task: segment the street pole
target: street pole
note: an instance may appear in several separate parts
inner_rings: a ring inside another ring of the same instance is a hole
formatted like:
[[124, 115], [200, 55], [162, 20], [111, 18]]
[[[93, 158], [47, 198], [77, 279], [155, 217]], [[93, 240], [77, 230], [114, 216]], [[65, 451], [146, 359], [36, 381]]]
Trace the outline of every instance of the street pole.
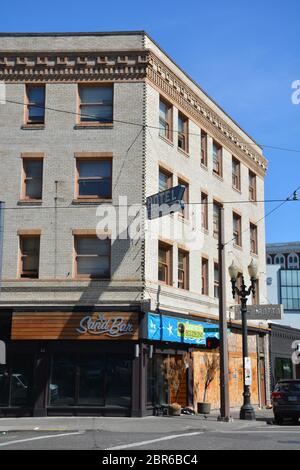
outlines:
[[228, 360], [227, 322], [226, 313], [226, 282], [225, 259], [225, 239], [224, 216], [224, 209], [221, 205], [219, 208], [218, 247], [218, 256], [219, 278], [219, 325], [220, 347], [220, 415], [218, 418], [219, 421], [231, 421], [230, 413], [229, 392]]
[[255, 412], [251, 404], [251, 399], [250, 386], [247, 382], [246, 371], [246, 358], [248, 358], [248, 342], [247, 319], [247, 296], [249, 293], [245, 285], [244, 281], [244, 277], [242, 277], [242, 283], [240, 295], [241, 301], [242, 332], [242, 339], [243, 361], [243, 383], [244, 387], [243, 396], [243, 404], [240, 411], [240, 419], [247, 420], [256, 420]]
[[[2, 276], [2, 272], [3, 252], [3, 248], [4, 228], [4, 213], [5, 203], [1, 201], [0, 202], [0, 291], [1, 293]], [[6, 346], [5, 342], [1, 340], [0, 343], [0, 364], [6, 364]], [[1, 336], [1, 331], [0, 334]]]

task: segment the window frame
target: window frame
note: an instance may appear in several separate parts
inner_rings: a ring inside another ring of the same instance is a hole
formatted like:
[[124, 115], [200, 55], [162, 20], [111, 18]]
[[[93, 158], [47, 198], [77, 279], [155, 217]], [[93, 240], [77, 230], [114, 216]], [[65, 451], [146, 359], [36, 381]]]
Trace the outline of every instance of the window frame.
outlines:
[[[250, 223], [250, 252], [256, 255], [258, 254], [258, 232], [257, 225], [251, 222]], [[252, 237], [254, 228], [255, 230], [255, 236], [254, 238]], [[254, 251], [253, 249], [254, 246]]]
[[223, 207], [223, 205], [222, 203], [217, 201], [218, 200], [213, 200], [213, 238], [218, 239], [219, 235], [219, 221], [220, 213], [218, 209], [218, 219], [217, 230], [215, 230], [215, 207], [219, 207], [217, 208], [219, 209]]
[[[189, 290], [189, 253], [186, 249], [178, 248], [178, 264], [177, 268], [178, 272], [177, 279], [177, 288], [185, 290]], [[183, 268], [179, 268], [179, 254], [183, 254]], [[183, 277], [182, 281], [179, 280], [181, 276], [180, 277], [179, 273], [182, 273]], [[183, 283], [181, 288], [179, 284]]]
[[[21, 177], [21, 182], [20, 201], [25, 202], [41, 202], [43, 197], [43, 193], [44, 171], [44, 153], [25, 153], [21, 155], [22, 160]], [[27, 177], [25, 166], [27, 162], [33, 162], [38, 161], [42, 163], [41, 180], [41, 198], [33, 198], [26, 196], [26, 190], [27, 186], [26, 181], [29, 177]]]
[[[201, 260], [201, 295], [209, 296], [209, 259], [205, 257], [202, 257]], [[203, 269], [205, 266], [205, 270]]]
[[[19, 233], [19, 247], [18, 274], [18, 278], [21, 279], [39, 279], [40, 269], [40, 259], [41, 237], [41, 233], [37, 233], [34, 232], [30, 233]], [[29, 275], [29, 271], [24, 270], [23, 267], [24, 269], [23, 259], [31, 255], [25, 254], [24, 255], [24, 250], [23, 243], [24, 245], [24, 240], [33, 239], [31, 238], [38, 239], [39, 243], [38, 255], [38, 264], [37, 271], [36, 275]]]
[[206, 169], [208, 165], [208, 135], [205, 131], [201, 129], [200, 133], [201, 145], [201, 160], [200, 158], [201, 165], [203, 165]]
[[[249, 171], [249, 201], [254, 202], [258, 201], [257, 200], [257, 175], [253, 172], [250, 169]], [[254, 185], [251, 185], [251, 180], [254, 181]]]
[[169, 189], [172, 187], [173, 181], [173, 174], [169, 171], [164, 168], [165, 167], [159, 166], [158, 177], [158, 188], [159, 192], [165, 190], [161, 190], [160, 187], [160, 173], [164, 174], [167, 178], [167, 189]]
[[[105, 240], [110, 240], [109, 247], [109, 255], [98, 255], [94, 254], [88, 255], [82, 255], [78, 254], [77, 247], [77, 239], [85, 239], [92, 238], [97, 239], [101, 241], [96, 234], [84, 233], [73, 233], [73, 278], [77, 280], [87, 280], [87, 279], [103, 281], [111, 280], [111, 275], [112, 271], [111, 266], [111, 262], [112, 258], [111, 253], [112, 249], [111, 242], [111, 238], [107, 237]], [[91, 258], [102, 257], [109, 257], [109, 277], [102, 277], [94, 276], [90, 274], [82, 274], [78, 273], [78, 260], [77, 262], [78, 257], [84, 258], [85, 257]]]
[[[240, 214], [234, 211], [233, 211], [232, 215], [233, 225], [233, 231], [234, 245], [238, 247], [242, 247], [242, 218]], [[237, 229], [235, 232], [235, 222], [237, 222]], [[237, 236], [235, 235], [237, 232]]]
[[[204, 231], [208, 232], [209, 228], [208, 206], [208, 195], [206, 192], [202, 191], [201, 192], [201, 209], [202, 207], [201, 214], [201, 227]], [[203, 202], [205, 198], [206, 202]]]
[[[161, 95], [160, 94], [159, 101], [159, 136], [163, 138], [168, 140], [169, 142], [173, 142], [173, 128], [172, 130], [173, 124], [173, 105], [168, 101]], [[166, 125], [166, 132], [163, 134], [161, 134], [161, 130], [160, 125], [161, 121], [160, 110], [160, 105], [161, 101], [167, 108], [167, 120], [163, 120]]]
[[[25, 125], [32, 126], [44, 126], [45, 124], [46, 108], [46, 84], [40, 83], [25, 83], [25, 96], [24, 117], [24, 121]], [[39, 122], [33, 121], [29, 118], [29, 110], [30, 106], [33, 106], [37, 103], [31, 102], [30, 103], [29, 96], [29, 89], [31, 88], [43, 88], [44, 90], [44, 101], [43, 106], [39, 106], [39, 109], [43, 109], [43, 120]]]
[[[214, 261], [214, 297], [215, 299], [219, 299], [220, 297], [220, 277], [219, 266], [218, 262]], [[216, 271], [218, 272], [218, 279], [216, 279], [216, 275], [215, 277]], [[218, 293], [217, 297], [216, 295], [216, 289]], [[217, 266], [217, 270], [216, 268]]]
[[[113, 161], [112, 157], [108, 156], [103, 157], [101, 156], [86, 156], [77, 154], [75, 157], [75, 200], [81, 201], [96, 200], [108, 200], [112, 199], [112, 187], [113, 165]], [[94, 177], [90, 177], [80, 178], [80, 172], [79, 167], [81, 162], [102, 162], [106, 161], [110, 163], [110, 196], [84, 195], [79, 195], [79, 183], [81, 179], [88, 180], [100, 180], [109, 178]]]
[[[173, 256], [173, 246], [167, 243], [160, 241], [158, 243], [158, 261], [157, 268], [158, 282], [159, 284], [172, 286], [172, 282], [173, 276], [172, 277]], [[166, 273], [166, 281], [160, 280], [159, 277], [159, 273], [160, 265], [163, 264], [164, 270]], [[159, 257], [159, 253], [161, 249], [165, 251], [166, 253], [166, 261], [165, 263], [161, 263]]]
[[[100, 83], [78, 83], [77, 86], [77, 125], [82, 126], [100, 126], [98, 127], [112, 126], [114, 122], [114, 84], [108, 83]], [[82, 103], [80, 96], [80, 89], [85, 88], [90, 89], [95, 88], [111, 88], [112, 92], [112, 105], [111, 103], [112, 111], [112, 118], [110, 122], [103, 122], [96, 120], [85, 121], [81, 119], [81, 106], [102, 106], [102, 103]]]
[[[241, 163], [238, 159], [233, 156], [232, 157], [232, 187], [236, 190], [241, 191]], [[237, 172], [236, 172], [233, 170], [237, 168]], [[235, 166], [236, 164], [236, 168]]]
[[190, 219], [189, 218], [189, 182], [181, 178], [178, 178], [178, 185], [183, 185], [185, 186], [185, 190], [183, 195], [184, 207], [179, 213], [179, 216], [186, 220]]
[[[178, 149], [182, 151], [187, 154], [189, 153], [189, 133], [188, 135], [189, 129], [189, 118], [179, 111], [178, 112], [178, 128], [177, 145]], [[183, 132], [179, 132], [179, 121], [180, 119], [183, 123]], [[182, 148], [179, 144], [180, 141], [183, 141], [183, 145]]]
[[[212, 147], [212, 154], [213, 170], [213, 174], [221, 178], [223, 177], [223, 147], [215, 140], [213, 140]], [[215, 160], [215, 155], [214, 148], [218, 149], [217, 150], [217, 160]], [[217, 165], [217, 169], [216, 171], [215, 165]]]

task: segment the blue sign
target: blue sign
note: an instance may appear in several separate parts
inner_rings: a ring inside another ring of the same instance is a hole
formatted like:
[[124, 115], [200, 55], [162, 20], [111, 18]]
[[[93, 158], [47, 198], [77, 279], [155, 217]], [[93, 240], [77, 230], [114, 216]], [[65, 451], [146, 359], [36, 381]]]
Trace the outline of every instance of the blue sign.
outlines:
[[200, 322], [192, 320], [148, 313], [148, 317], [147, 338], [151, 340], [177, 342], [189, 344], [202, 345], [206, 345], [206, 339], [210, 337], [215, 337], [219, 339], [219, 328], [217, 324], [215, 324], [204, 322]]
[[146, 198], [146, 205], [147, 209], [148, 219], [153, 219], [176, 212], [181, 211], [184, 207], [183, 197], [185, 189], [185, 185], [178, 185], [150, 196]]

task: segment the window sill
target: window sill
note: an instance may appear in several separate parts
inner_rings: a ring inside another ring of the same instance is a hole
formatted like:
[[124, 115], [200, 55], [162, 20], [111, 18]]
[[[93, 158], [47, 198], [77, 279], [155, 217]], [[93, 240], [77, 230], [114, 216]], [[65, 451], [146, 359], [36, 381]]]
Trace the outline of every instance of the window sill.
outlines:
[[258, 253], [253, 253], [255, 252], [250, 251], [250, 255], [255, 257], [258, 258]]
[[213, 171], [212, 173], [213, 175], [214, 176], [221, 181], [224, 182], [224, 180], [223, 176], [218, 174]]
[[205, 228], [202, 227], [201, 229], [202, 233], [206, 234], [204, 235], [209, 235], [209, 229]]
[[96, 123], [79, 123], [74, 126], [75, 131], [76, 130], [87, 129], [112, 129], [114, 125], [112, 124], [114, 123], [98, 123], [94, 122]]
[[243, 250], [242, 246], [235, 244], [233, 244], [233, 246], [234, 248], [239, 250], [242, 251], [243, 251]]
[[21, 200], [17, 201], [17, 205], [25, 205], [23, 206], [30, 205], [42, 205], [42, 201], [41, 199], [37, 200], [29, 199], [27, 200], [23, 199], [25, 200]]
[[174, 147], [174, 143], [169, 139], [168, 138], [161, 135], [159, 135], [159, 138], [169, 145], [173, 147]]
[[208, 166], [203, 164], [204, 163], [200, 163], [201, 168], [205, 170], [206, 171], [208, 171]]
[[111, 280], [111, 278], [100, 278], [85, 276], [77, 276], [72, 278], [73, 281], [86, 281], [90, 282], [94, 281], [103, 282], [110, 282]]
[[45, 128], [45, 124], [23, 124], [21, 127], [22, 130], [44, 130]]
[[184, 150], [179, 147], [177, 147], [177, 150], [181, 153], [186, 157], [189, 158], [190, 156], [188, 152]]
[[111, 203], [112, 203], [112, 199], [110, 198], [104, 199], [106, 198], [87, 198], [85, 199], [76, 199], [72, 200], [72, 204], [75, 205], [96, 204]]
[[232, 189], [237, 192], [237, 193], [242, 194], [241, 189], [238, 188], [234, 186], [232, 186]]

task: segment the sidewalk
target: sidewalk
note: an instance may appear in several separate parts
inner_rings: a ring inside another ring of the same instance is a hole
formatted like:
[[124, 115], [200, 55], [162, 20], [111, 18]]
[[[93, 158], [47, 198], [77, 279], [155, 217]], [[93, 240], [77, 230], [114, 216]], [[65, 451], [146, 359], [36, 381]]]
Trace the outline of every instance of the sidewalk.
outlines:
[[273, 416], [272, 410], [261, 409], [256, 409], [256, 421], [243, 421], [239, 420], [239, 409], [232, 409], [231, 414], [233, 421], [229, 423], [218, 422], [219, 410], [214, 410], [206, 417], [199, 415], [182, 415], [178, 417], [169, 416], [161, 417], [156, 417], [152, 416], [141, 418], [101, 417], [48, 417], [36, 418], [32, 417], [28, 418], [0, 418], [0, 433], [16, 431], [99, 431], [122, 432], [157, 432], [159, 428], [160, 432], [176, 431], [202, 429], [204, 430], [218, 427], [222, 428], [228, 426], [238, 428], [248, 426], [267, 425], [272, 420]]

